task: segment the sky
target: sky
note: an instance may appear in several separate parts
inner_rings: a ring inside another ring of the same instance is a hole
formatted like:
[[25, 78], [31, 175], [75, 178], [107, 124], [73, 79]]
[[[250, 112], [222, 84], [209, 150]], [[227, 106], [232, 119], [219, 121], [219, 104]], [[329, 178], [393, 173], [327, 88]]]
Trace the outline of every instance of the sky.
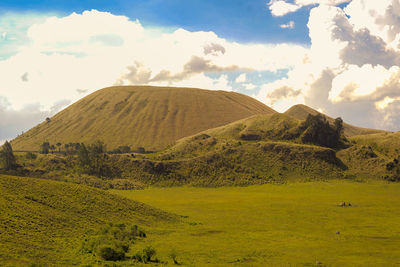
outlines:
[[136, 85], [181, 86], [217, 90], [235, 91], [251, 96], [281, 112], [296, 104], [305, 104], [333, 117], [342, 117], [345, 121], [358, 126], [396, 131], [400, 130], [400, 68], [400, 0], [229, 0], [119, 0], [115, 1], [67, 0], [25, 1], [21, 0], [1, 0], [0, 5], [0, 141], [12, 139], [81, 98], [101, 88], [116, 85]]

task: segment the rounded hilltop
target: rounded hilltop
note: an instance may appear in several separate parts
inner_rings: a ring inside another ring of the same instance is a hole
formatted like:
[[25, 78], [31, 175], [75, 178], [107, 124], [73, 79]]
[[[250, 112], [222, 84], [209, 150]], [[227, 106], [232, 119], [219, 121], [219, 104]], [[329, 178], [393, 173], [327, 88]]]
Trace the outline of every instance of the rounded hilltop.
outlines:
[[233, 92], [206, 90], [202, 89], [146, 86], [115, 86], [99, 90], [83, 98], [37, 126], [12, 141], [15, 150], [38, 150], [40, 145], [45, 141], [55, 144], [59, 143], [63, 144], [80, 142], [89, 143], [100, 140], [106, 143], [108, 150], [123, 145], [133, 147], [142, 147], [149, 151], [162, 149], [181, 138], [195, 134], [201, 131], [227, 124], [237, 120], [259, 114], [271, 114], [277, 112], [249, 96]]

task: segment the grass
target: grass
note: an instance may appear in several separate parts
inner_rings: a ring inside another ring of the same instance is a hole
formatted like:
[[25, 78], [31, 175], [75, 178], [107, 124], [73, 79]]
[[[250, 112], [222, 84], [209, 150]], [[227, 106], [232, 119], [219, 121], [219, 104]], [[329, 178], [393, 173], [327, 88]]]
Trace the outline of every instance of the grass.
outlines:
[[[293, 106], [284, 113], [285, 114], [299, 120], [305, 120], [309, 114], [314, 115], [321, 113], [305, 105], [299, 104]], [[363, 128], [344, 123], [344, 134], [348, 137], [359, 135], [366, 135], [385, 132], [386, 131], [373, 129]], [[328, 121], [331, 123], [335, 120], [334, 119], [330, 117], [325, 115]]]
[[104, 226], [109, 223], [116, 223], [137, 224], [144, 228], [154, 227], [161, 222], [163, 225], [174, 224], [179, 220], [176, 215], [170, 214], [141, 203], [120, 197], [105, 191], [74, 184], [29, 178], [16, 177], [0, 175], [0, 266], [27, 266], [34, 263], [40, 266], [70, 266], [85, 263], [99, 263], [97, 258], [90, 255], [79, 253], [79, 249], [84, 239], [96, 233]]
[[375, 151], [391, 159], [400, 156], [400, 132], [393, 133], [381, 133], [369, 135], [361, 136], [355, 136], [350, 139], [361, 145], [369, 146]]
[[63, 144], [81, 142], [92, 143], [96, 140], [102, 140], [111, 150], [125, 144], [133, 148], [142, 147], [149, 151], [159, 150], [181, 138], [187, 136], [257, 114], [268, 114], [277, 112], [248, 96], [232, 92], [203, 90], [190, 88], [183, 88], [140, 86], [120, 86], [102, 89], [80, 100], [54, 116], [49, 122], [45, 121], [12, 141], [13, 149], [18, 150], [30, 150], [37, 151], [44, 141], [48, 141], [54, 145], [59, 142]]
[[[338, 181], [329, 182], [295, 183], [283, 185], [267, 185], [243, 187], [201, 188], [184, 187], [166, 188], [154, 188], [138, 191], [114, 191], [115, 194], [146, 203], [161, 209], [184, 216], [186, 222], [185, 226], [177, 228], [167, 227], [150, 230], [150, 243], [157, 248], [159, 257], [166, 259], [170, 253], [176, 253], [178, 261], [186, 265], [206, 266], [315, 266], [318, 261], [325, 266], [397, 266], [400, 261], [400, 184], [372, 183], [361, 183]], [[352, 203], [352, 207], [339, 207], [338, 204], [343, 201]]]

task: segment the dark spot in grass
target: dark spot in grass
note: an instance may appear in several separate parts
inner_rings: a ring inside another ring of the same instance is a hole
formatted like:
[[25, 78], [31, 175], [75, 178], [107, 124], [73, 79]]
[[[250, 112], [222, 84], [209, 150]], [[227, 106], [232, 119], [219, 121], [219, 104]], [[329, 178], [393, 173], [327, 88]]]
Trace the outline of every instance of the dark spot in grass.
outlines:
[[224, 231], [216, 230], [210, 230], [208, 231], [199, 233], [195, 233], [191, 235], [194, 236], [203, 236], [207, 235], [214, 234], [224, 233]]
[[242, 263], [245, 263], [254, 262], [255, 260], [251, 258], [244, 258], [246, 257], [239, 259], [234, 260], [236, 261], [228, 262], [229, 263], [240, 263], [238, 262]]

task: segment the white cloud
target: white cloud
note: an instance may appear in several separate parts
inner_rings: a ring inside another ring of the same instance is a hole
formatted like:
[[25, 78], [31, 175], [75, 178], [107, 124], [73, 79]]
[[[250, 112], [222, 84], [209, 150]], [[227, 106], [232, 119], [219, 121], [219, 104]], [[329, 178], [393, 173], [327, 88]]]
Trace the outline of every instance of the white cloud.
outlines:
[[[271, 0], [268, 4], [270, 10], [272, 15], [275, 16], [283, 16], [289, 13], [295, 12], [296, 11], [304, 6], [315, 5], [320, 4], [318, 5], [336, 6], [340, 4], [349, 2], [352, 0], [295, 0], [293, 4], [287, 1], [289, 0]], [[294, 26], [294, 22], [292, 27], [288, 27], [292, 25], [290, 23], [281, 25], [280, 24], [281, 28], [293, 28]]]
[[247, 83], [242, 85], [246, 88], [244, 89], [251, 91], [249, 90], [253, 90], [257, 88], [257, 86], [251, 83]]
[[385, 97], [383, 100], [376, 102], [375, 103], [377, 109], [380, 110], [385, 110], [388, 106], [396, 101], [400, 101], [400, 97], [393, 98], [389, 97]]
[[[264, 96], [264, 102], [281, 111], [295, 103], [304, 103], [317, 109], [321, 108], [332, 116], [341, 116], [346, 120], [356, 125], [396, 130], [400, 130], [400, 106], [400, 18], [400, 2], [396, 0], [375, 1], [371, 0], [353, 0], [346, 8], [342, 9], [334, 5], [339, 1], [333, 2], [329, 5], [319, 5], [311, 10], [308, 25], [310, 38], [312, 44], [307, 58], [302, 66], [296, 66], [288, 72], [287, 77], [264, 85], [256, 97], [260, 99]], [[308, 4], [315, 1], [296, 1], [297, 4]]]
[[271, 0], [268, 4], [272, 15], [275, 16], [283, 16], [289, 13], [297, 11], [302, 6], [295, 4], [289, 3], [284, 0]]
[[290, 29], [294, 29], [295, 25], [294, 21], [289, 21], [289, 22], [285, 24], [281, 24], [280, 27], [284, 29], [286, 28]]
[[321, 4], [335, 6], [344, 3], [350, 2], [352, 0], [295, 0], [296, 4], [303, 6], [318, 4]]
[[9, 140], [34, 126], [39, 122], [44, 121], [46, 117], [49, 117], [70, 103], [70, 101], [64, 100], [59, 101], [52, 106], [49, 110], [42, 110], [40, 103], [33, 103], [25, 105], [20, 109], [18, 110], [13, 109], [5, 97], [0, 97], [0, 140]]
[[395, 66], [389, 69], [387, 69], [379, 65], [375, 67], [371, 65], [367, 64], [360, 67], [353, 65], [349, 65], [347, 69], [335, 77], [332, 82], [332, 87], [329, 93], [329, 99], [333, 102], [340, 102], [345, 100], [354, 101], [370, 96], [376, 92], [382, 86], [384, 82], [388, 80], [395, 74], [399, 72], [399, 67]]
[[247, 78], [246, 73], [244, 73], [240, 74], [236, 79], [235, 82], [238, 83], [242, 83], [246, 82]]
[[[182, 29], [168, 29], [143, 27], [139, 21], [133, 21], [124, 16], [117, 16], [110, 13], [91, 10], [79, 14], [73, 13], [65, 17], [54, 16], [31, 18], [23, 22], [18, 22], [25, 19], [23, 15], [7, 16], [0, 17], [0, 25], [8, 25], [6, 38], [13, 35], [25, 40], [16, 46], [10, 45], [6, 48], [12, 49], [2, 61], [0, 52], [0, 73], [7, 74], [2, 76], [0, 90], [0, 97], [5, 97], [9, 103], [6, 114], [13, 114], [30, 112], [24, 107], [34, 104], [38, 115], [30, 118], [34, 124], [41, 122], [43, 115], [51, 115], [51, 108], [62, 99], [67, 99], [72, 102], [96, 90], [115, 84], [146, 84], [195, 87], [211, 89], [232, 90], [228, 77], [222, 74], [232, 71], [275, 71], [301, 65], [308, 48], [291, 44], [242, 44], [226, 40], [211, 32], [192, 32]], [[14, 125], [19, 132], [32, 124], [21, 120], [21, 124]], [[212, 77], [219, 78], [210, 78], [206, 73], [214, 73]], [[9, 25], [17, 25], [19, 29], [14, 29]], [[9, 135], [4, 138], [15, 137]]]

